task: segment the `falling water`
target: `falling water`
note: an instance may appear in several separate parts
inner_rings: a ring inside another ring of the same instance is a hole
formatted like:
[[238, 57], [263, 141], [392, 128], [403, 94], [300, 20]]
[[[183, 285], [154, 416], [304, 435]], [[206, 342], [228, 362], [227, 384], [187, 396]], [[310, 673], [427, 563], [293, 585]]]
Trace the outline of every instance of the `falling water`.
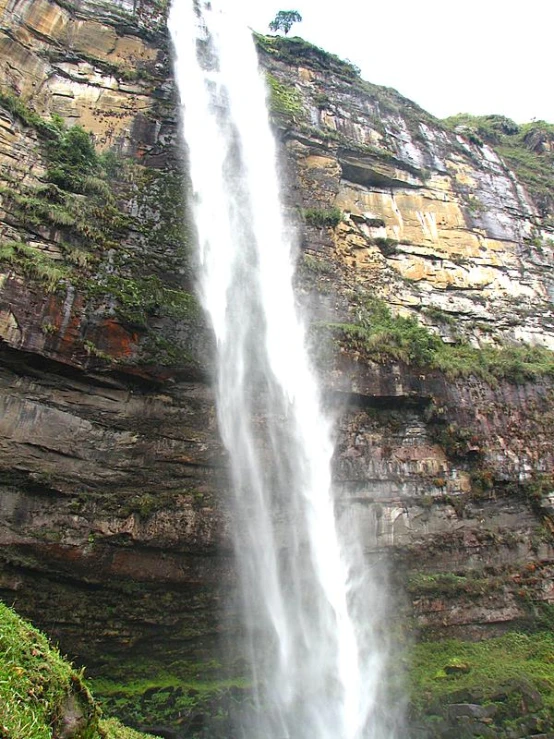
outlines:
[[292, 285], [291, 234], [282, 216], [276, 162], [276, 149], [268, 121], [265, 89], [250, 31], [223, 8], [225, 0], [174, 0], [169, 23], [175, 51], [175, 72], [182, 103], [201, 267], [200, 292], [217, 340], [217, 398], [220, 432], [230, 455], [235, 504], [235, 543], [256, 709], [236, 732], [253, 739], [390, 739], [379, 695], [384, 661], [376, 645], [372, 613], [380, 610], [362, 598], [364, 579], [357, 570], [355, 548], [341, 543], [335, 512], [330, 467], [333, 450], [330, 425], [322, 412], [318, 386], [305, 349], [305, 330], [298, 315]]

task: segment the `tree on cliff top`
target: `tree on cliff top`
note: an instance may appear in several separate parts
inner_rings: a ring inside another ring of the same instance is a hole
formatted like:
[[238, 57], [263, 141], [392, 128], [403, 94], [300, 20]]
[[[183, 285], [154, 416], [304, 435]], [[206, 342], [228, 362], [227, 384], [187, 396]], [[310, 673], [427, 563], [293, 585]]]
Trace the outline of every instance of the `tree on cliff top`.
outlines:
[[269, 24], [269, 29], [273, 32], [283, 31], [285, 35], [287, 35], [293, 24], [302, 21], [302, 17], [298, 11], [294, 10], [290, 10], [286, 11], [279, 11], [273, 20]]

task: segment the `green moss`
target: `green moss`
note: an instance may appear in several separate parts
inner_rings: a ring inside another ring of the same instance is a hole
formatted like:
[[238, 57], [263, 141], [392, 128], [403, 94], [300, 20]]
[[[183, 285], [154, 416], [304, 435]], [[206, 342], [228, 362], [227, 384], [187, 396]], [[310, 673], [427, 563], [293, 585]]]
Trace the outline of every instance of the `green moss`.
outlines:
[[145, 366], [154, 364], [158, 366], [178, 368], [188, 367], [189, 368], [198, 368], [198, 363], [192, 356], [186, 347], [181, 344], [177, 339], [171, 340], [170, 339], [155, 333], [149, 333], [142, 345], [143, 354], [139, 363]]
[[193, 679], [172, 672], [171, 668], [159, 674], [153, 674], [150, 665], [150, 676], [146, 679], [121, 683], [116, 681], [101, 679], [91, 681], [95, 694], [99, 696], [105, 709], [120, 716], [125, 722], [137, 725], [183, 724], [200, 715], [206, 720], [217, 722], [218, 715], [227, 713], [230, 704], [246, 700], [249, 683], [242, 678], [205, 680]]
[[88, 285], [87, 291], [90, 297], [116, 299], [116, 310], [122, 320], [138, 328], [146, 328], [149, 316], [156, 315], [161, 315], [180, 320], [187, 318], [195, 318], [200, 315], [200, 309], [196, 299], [192, 294], [185, 291], [165, 287], [158, 276], [153, 276], [133, 279], [113, 274], [109, 274], [103, 278], [91, 281]]
[[449, 378], [476, 376], [493, 385], [501, 378], [518, 384], [546, 375], [554, 377], [554, 353], [542, 347], [519, 345], [500, 347], [487, 346], [479, 348], [473, 346], [461, 339], [455, 344], [447, 344], [412, 317], [394, 316], [382, 300], [370, 299], [358, 311], [355, 323], [337, 324], [326, 324], [339, 342], [354, 351], [360, 352], [372, 360], [383, 363], [392, 359], [420, 367], [440, 370]]
[[101, 720], [99, 725], [101, 734], [105, 735], [105, 739], [145, 739], [154, 735], [150, 734], [147, 735], [123, 725], [118, 719], [111, 718]]
[[164, 281], [180, 287], [184, 281], [192, 282], [192, 270], [189, 262], [190, 256], [190, 238], [188, 226], [185, 216], [186, 210], [186, 185], [182, 171], [172, 170], [158, 170], [133, 164], [128, 166], [128, 180], [129, 196], [132, 201], [137, 218], [136, 228], [144, 245], [144, 249], [139, 254], [133, 254], [132, 266], [136, 274], [159, 274]]
[[418, 572], [409, 578], [407, 589], [409, 593], [419, 596], [425, 595], [430, 596], [444, 597], [464, 595], [479, 598], [495, 589], [502, 587], [503, 580], [480, 576], [479, 574], [458, 575], [453, 572], [428, 574]]
[[[510, 632], [500, 637], [477, 642], [467, 642], [459, 640], [434, 640], [417, 644], [412, 648], [410, 677], [412, 705], [420, 712], [429, 711], [431, 706], [460, 701], [460, 695], [464, 690], [471, 695], [470, 702], [488, 703], [497, 701], [504, 718], [517, 717], [522, 707], [517, 703], [521, 698], [521, 687], [531, 688], [539, 695], [547, 712], [554, 710], [554, 634], [539, 631], [531, 634]], [[466, 666], [465, 670], [447, 669], [455, 664]]]
[[270, 104], [271, 112], [276, 115], [294, 120], [302, 115], [303, 111], [302, 100], [300, 93], [292, 86], [278, 80], [274, 75], [267, 73], [266, 77], [270, 93]]
[[343, 219], [343, 213], [338, 207], [332, 207], [334, 208], [325, 209], [313, 208], [303, 209], [302, 213], [306, 222], [310, 225], [318, 227], [335, 228]]

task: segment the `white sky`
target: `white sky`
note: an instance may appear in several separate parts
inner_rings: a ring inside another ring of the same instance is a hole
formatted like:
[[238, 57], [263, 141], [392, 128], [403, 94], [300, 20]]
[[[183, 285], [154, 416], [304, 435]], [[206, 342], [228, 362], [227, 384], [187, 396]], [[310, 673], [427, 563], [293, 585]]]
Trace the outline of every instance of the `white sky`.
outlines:
[[360, 66], [364, 80], [392, 87], [439, 118], [465, 111], [474, 114], [500, 113], [521, 123], [536, 118], [554, 122], [552, 51], [554, 44], [554, 0], [463, 0], [456, 2], [443, 0], [290, 0], [239, 0], [248, 24], [257, 31], [268, 33], [267, 26], [278, 10], [299, 10], [304, 22], [295, 25], [289, 35], [297, 35]]

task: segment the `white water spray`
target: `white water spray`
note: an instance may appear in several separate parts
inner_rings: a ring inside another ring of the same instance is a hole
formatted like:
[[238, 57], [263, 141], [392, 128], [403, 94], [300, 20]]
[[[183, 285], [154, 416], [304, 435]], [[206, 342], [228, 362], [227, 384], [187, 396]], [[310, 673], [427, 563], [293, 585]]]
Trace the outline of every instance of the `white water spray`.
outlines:
[[195, 3], [191, 0], [174, 0], [169, 21], [175, 52], [175, 72], [182, 103], [201, 264], [201, 296], [215, 333], [218, 353], [217, 396], [220, 431], [230, 455], [236, 519], [235, 542], [256, 708], [236, 733], [254, 739], [388, 739], [394, 735], [384, 727], [378, 698], [383, 662], [372, 627], [372, 606], [361, 599], [359, 565], [341, 542], [336, 521], [330, 467], [333, 450], [329, 424], [321, 412], [318, 386], [307, 357], [304, 328], [297, 314], [292, 286], [291, 239], [281, 212], [275, 145], [268, 121], [265, 84], [258, 68], [251, 32], [236, 19], [236, 9], [226, 15], [223, 0]]

